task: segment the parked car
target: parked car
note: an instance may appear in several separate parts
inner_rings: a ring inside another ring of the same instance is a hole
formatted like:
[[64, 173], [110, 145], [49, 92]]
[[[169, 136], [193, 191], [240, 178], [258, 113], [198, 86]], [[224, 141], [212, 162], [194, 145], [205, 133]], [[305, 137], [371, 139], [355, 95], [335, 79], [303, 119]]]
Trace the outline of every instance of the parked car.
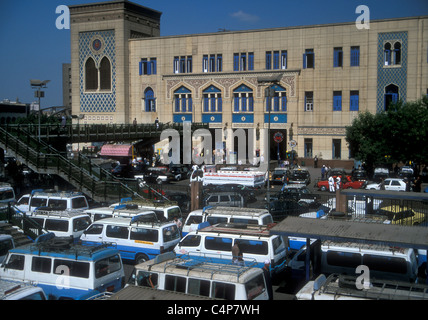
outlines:
[[308, 211], [308, 206], [300, 203], [295, 200], [291, 199], [276, 199], [278, 200], [273, 200], [268, 204], [266, 204], [266, 208], [270, 213], [275, 221], [279, 221], [289, 216], [297, 216]]
[[311, 179], [309, 171], [305, 169], [295, 169], [293, 170], [288, 172], [287, 177], [288, 183], [291, 184], [298, 184], [309, 185], [311, 181]]
[[203, 192], [206, 193], [221, 192], [238, 193], [242, 195], [244, 197], [245, 201], [249, 203], [257, 201], [254, 188], [247, 186], [239, 184], [224, 184], [222, 185], [208, 185], [203, 187]]
[[174, 176], [174, 179], [178, 181], [186, 179], [188, 179], [192, 173], [188, 166], [184, 165], [171, 165], [170, 173]]
[[245, 201], [244, 197], [240, 194], [239, 193], [221, 192], [217, 192], [219, 193], [215, 193], [209, 194], [204, 198], [203, 203], [204, 206], [221, 206], [240, 207], [244, 207], [245, 205]]
[[376, 214], [382, 215], [386, 215], [387, 219], [391, 221], [391, 224], [408, 225], [418, 225], [426, 221], [426, 213], [417, 212], [411, 208], [405, 206], [395, 205], [384, 207], [377, 210]]
[[[393, 191], [406, 191], [406, 184], [404, 180], [403, 179], [395, 178], [389, 178], [384, 181], [384, 190]], [[370, 190], [381, 190], [381, 183], [371, 183], [366, 185], [365, 189]]]
[[378, 167], [374, 169], [373, 180], [375, 182], [380, 183], [382, 179], [386, 179], [389, 178], [389, 170], [386, 168], [384, 168]]
[[336, 178], [338, 176], [345, 176], [347, 175], [346, 171], [342, 168], [331, 168], [327, 173], [327, 178], [331, 176], [333, 176], [333, 178]]
[[132, 166], [125, 164], [119, 164], [111, 170], [111, 172], [115, 177], [126, 178], [134, 178], [134, 170]]
[[368, 178], [367, 172], [366, 171], [361, 169], [362, 170], [354, 170], [352, 173], [352, 178], [355, 180], [367, 180]]
[[[348, 175], [349, 176], [342, 176], [341, 184], [340, 188], [343, 189], [357, 189], [364, 188], [364, 186], [368, 183], [364, 180], [356, 180], [352, 179], [352, 177]], [[322, 191], [326, 191], [330, 189], [329, 188], [328, 180], [320, 180], [322, 181], [318, 181], [315, 185], [318, 189]]]
[[275, 168], [273, 172], [271, 172], [271, 174], [270, 181], [273, 183], [280, 183], [280, 184], [284, 183], [287, 175], [288, 169], [278, 167], [280, 168]]
[[176, 202], [177, 204], [180, 208], [182, 212], [189, 212], [190, 210], [190, 204], [191, 200], [189, 196], [185, 193], [177, 192], [170, 192], [172, 193], [167, 193], [166, 196], [169, 200]]
[[[292, 184], [290, 185], [284, 185], [280, 191], [274, 195], [270, 195], [270, 201], [277, 200], [286, 200], [290, 199], [299, 202], [311, 203], [317, 200], [317, 196], [305, 185]], [[267, 201], [267, 198], [264, 199]]]
[[136, 176], [134, 177], [138, 179], [142, 179], [146, 182], [149, 183], [153, 183], [162, 184], [162, 183], [171, 181], [174, 177], [169, 170], [169, 168], [165, 166], [160, 166], [162, 167], [151, 167], [147, 168], [146, 172], [141, 176]]

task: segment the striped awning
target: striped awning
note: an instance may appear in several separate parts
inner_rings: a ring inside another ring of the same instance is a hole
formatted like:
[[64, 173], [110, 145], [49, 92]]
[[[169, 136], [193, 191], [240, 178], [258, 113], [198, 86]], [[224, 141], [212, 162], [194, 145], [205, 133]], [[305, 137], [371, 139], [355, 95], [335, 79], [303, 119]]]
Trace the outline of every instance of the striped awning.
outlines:
[[132, 145], [112, 145], [108, 144], [101, 147], [101, 156], [107, 156], [126, 157], [131, 157], [132, 155]]

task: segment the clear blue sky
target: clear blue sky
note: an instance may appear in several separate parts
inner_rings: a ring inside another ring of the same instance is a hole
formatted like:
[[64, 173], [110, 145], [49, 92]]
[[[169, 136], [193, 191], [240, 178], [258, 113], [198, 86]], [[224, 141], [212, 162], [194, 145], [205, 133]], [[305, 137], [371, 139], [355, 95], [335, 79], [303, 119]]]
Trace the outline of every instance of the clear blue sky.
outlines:
[[[214, 1], [198, 0], [135, 0], [133, 2], [162, 12], [161, 36], [216, 32], [220, 29], [226, 29], [231, 31], [344, 22], [354, 22], [360, 14], [354, 12], [359, 4], [369, 6], [371, 20], [389, 18], [428, 15], [428, 0], [302, 0], [218, 0]], [[13, 100], [17, 98], [22, 102], [29, 103], [35, 100], [33, 91], [29, 83], [29, 79], [51, 80], [45, 92], [45, 97], [42, 101], [42, 108], [62, 105], [62, 63], [70, 63], [70, 30], [58, 30], [55, 25], [56, 20], [59, 15], [55, 13], [57, 6], [97, 2], [96, 0], [46, 0], [42, 1], [18, 0], [0, 0], [0, 42], [1, 46], [0, 61], [0, 100], [6, 99]]]

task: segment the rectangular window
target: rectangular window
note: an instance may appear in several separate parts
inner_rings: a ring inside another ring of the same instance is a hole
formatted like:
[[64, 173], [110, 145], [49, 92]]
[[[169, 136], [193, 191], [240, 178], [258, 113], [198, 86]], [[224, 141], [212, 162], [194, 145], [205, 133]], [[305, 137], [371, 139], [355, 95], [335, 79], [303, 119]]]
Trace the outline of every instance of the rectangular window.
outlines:
[[304, 141], [304, 154], [305, 158], [312, 158], [313, 150], [313, 139], [311, 138], [305, 138]]
[[174, 276], [170, 275], [166, 275], [165, 278], [165, 290], [166, 290], [185, 293], [186, 289], [186, 278], [184, 277]]
[[129, 230], [128, 227], [116, 226], [112, 225], [108, 225], [106, 229], [106, 236], [111, 238], [128, 239]]
[[142, 228], [132, 228], [131, 231], [130, 238], [131, 240], [142, 241], [154, 242], [158, 242], [158, 230]]
[[266, 52], [266, 70], [271, 70], [272, 68], [272, 54], [269, 50], [269, 52]]
[[211, 293], [211, 297], [229, 300], [235, 300], [235, 285], [233, 284], [224, 283], [220, 282], [213, 282], [212, 285]]
[[303, 68], [305, 69], [314, 68], [314, 53], [313, 49], [306, 49], [304, 54], [303, 55]]
[[216, 70], [216, 62], [215, 55], [210, 55], [209, 62], [209, 71], [211, 72], [215, 72]]
[[247, 54], [245, 53], [241, 53], [240, 60], [240, 70], [242, 71], [246, 71], [247, 69]]
[[205, 296], [209, 297], [210, 289], [210, 281], [191, 278], [189, 278], [188, 281], [188, 286], [187, 293], [190, 294]]
[[339, 139], [333, 139], [332, 143], [333, 145], [333, 159], [341, 159], [341, 140]]
[[232, 246], [232, 238], [214, 237], [208, 237], [208, 235], [205, 239], [205, 248], [209, 250], [220, 251], [224, 251], [231, 252]]
[[254, 70], [254, 54], [255, 53], [252, 52], [248, 53], [248, 70]]
[[218, 55], [217, 56], [217, 72], [222, 72], [222, 55], [220, 54]]
[[50, 273], [51, 271], [51, 266], [52, 262], [50, 258], [34, 257], [32, 259], [32, 264], [31, 269], [33, 272]]
[[187, 57], [184, 56], [180, 57], [179, 69], [179, 73], [185, 73], [186, 71], [186, 58]]
[[279, 69], [279, 64], [280, 60], [279, 55], [279, 51], [274, 51], [273, 54], [273, 69]]
[[175, 73], [179, 73], [179, 58], [177, 55], [175, 58], [174, 56], [173, 72]]
[[68, 275], [72, 277], [84, 278], [88, 279], [89, 277], [90, 264], [87, 262], [74, 261], [72, 260], [54, 259], [54, 268], [53, 270], [54, 274], [58, 274], [58, 275], [62, 274], [65, 266], [69, 272]]
[[337, 47], [335, 48], [334, 49], [334, 67], [342, 67], [343, 65], [343, 52], [341, 47]]
[[283, 50], [285, 51], [281, 51], [281, 69], [287, 69], [287, 51]]
[[176, 73], [192, 73], [192, 56], [182, 56], [180, 57], [176, 56], [175, 58], [174, 56], [174, 61], [173, 72]]
[[187, 59], [187, 73], [192, 73], [193, 71], [192, 56], [188, 56]]
[[305, 92], [305, 111], [309, 112], [312, 111], [313, 111], [313, 92]]
[[111, 274], [112, 273], [119, 271], [122, 267], [121, 259], [119, 255], [115, 255], [103, 259], [96, 262], [95, 265], [95, 278], [97, 279]]
[[140, 63], [139, 64], [139, 75], [147, 75], [148, 73], [148, 64], [147, 59], [141, 59]]
[[359, 111], [359, 91], [350, 91], [350, 111]]
[[234, 71], [239, 71], [239, 55], [238, 53], [234, 53]]
[[333, 111], [342, 111], [342, 92], [340, 91], [334, 91], [333, 94]]
[[351, 48], [350, 61], [350, 65], [351, 67], [355, 66], [359, 66], [360, 64], [360, 47], [358, 46], [352, 46]]
[[208, 72], [208, 55], [204, 55], [203, 57], [202, 68], [203, 70], [201, 71], [205, 73]]

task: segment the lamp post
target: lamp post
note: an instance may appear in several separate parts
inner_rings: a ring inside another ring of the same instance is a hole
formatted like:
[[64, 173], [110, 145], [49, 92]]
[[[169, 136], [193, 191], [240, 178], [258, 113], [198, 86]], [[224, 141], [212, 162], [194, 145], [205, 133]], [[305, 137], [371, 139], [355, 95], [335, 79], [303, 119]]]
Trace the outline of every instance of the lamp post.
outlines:
[[44, 80], [44, 81], [32, 79], [31, 81], [30, 79], [30, 84], [33, 89], [37, 89], [37, 91], [35, 91], [35, 97], [38, 98], [38, 103], [39, 107], [38, 114], [38, 139], [40, 143], [41, 137], [41, 98], [44, 97], [44, 91], [41, 91], [42, 88], [47, 88], [47, 83], [51, 82], [49, 81], [51, 80]]
[[267, 98], [268, 114], [268, 124], [267, 159], [267, 168], [268, 172], [267, 191], [266, 195], [269, 211], [270, 209], [270, 179], [269, 175], [270, 169], [270, 142], [271, 136], [270, 138], [271, 116], [271, 99], [275, 94], [274, 88], [270, 87], [274, 84], [278, 84], [282, 77], [282, 73], [277, 75], [270, 77], [265, 78], [261, 77], [257, 79], [259, 85], [263, 85], [267, 86], [265, 90], [265, 97]]

